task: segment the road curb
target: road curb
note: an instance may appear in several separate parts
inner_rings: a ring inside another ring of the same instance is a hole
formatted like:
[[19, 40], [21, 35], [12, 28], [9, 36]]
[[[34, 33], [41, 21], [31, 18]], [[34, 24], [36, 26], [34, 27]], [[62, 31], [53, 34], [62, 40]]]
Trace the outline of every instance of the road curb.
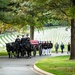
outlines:
[[[34, 67], [34, 69], [38, 72], [39, 72], [44, 75], [56, 75], [51, 73], [50, 73], [43, 70], [39, 68], [35, 65], [37, 62], [35, 62]], [[62, 54], [60, 55], [57, 56], [62, 56]], [[63, 54], [65, 55], [66, 55], [68, 54]]]
[[38, 68], [34, 63], [34, 69], [44, 75], [55, 75], [51, 73], [50, 73], [40, 69], [41, 68]]

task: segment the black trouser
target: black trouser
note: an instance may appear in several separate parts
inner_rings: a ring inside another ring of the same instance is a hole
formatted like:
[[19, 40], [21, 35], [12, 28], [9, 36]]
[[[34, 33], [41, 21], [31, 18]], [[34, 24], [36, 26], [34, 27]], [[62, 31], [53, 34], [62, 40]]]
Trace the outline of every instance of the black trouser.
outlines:
[[63, 53], [63, 49], [61, 49], [61, 53]]

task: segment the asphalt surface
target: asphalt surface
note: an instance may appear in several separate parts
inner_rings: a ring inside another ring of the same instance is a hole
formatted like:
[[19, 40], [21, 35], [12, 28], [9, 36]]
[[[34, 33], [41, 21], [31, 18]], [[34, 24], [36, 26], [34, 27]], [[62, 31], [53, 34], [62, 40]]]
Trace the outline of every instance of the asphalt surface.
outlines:
[[33, 67], [35, 62], [43, 58], [56, 56], [62, 55], [66, 55], [68, 53], [60, 54], [62, 53], [55, 54], [57, 53], [53, 53], [51, 56], [49, 55], [45, 56], [41, 56], [37, 55], [36, 57], [28, 58], [12, 58], [4, 57], [0, 57], [0, 75], [42, 75], [42, 74], [36, 71], [35, 71]]

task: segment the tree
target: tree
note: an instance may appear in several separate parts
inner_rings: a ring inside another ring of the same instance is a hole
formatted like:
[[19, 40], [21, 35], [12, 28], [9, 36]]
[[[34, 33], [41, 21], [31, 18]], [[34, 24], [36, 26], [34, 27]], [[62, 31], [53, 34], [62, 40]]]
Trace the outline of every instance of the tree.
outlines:
[[[58, 0], [60, 1], [56, 3], [52, 1], [53, 4], [57, 6], [55, 7], [58, 7], [54, 10], [57, 10], [57, 8], [68, 17], [70, 19], [71, 23], [71, 52], [70, 59], [75, 59], [75, 0], [65, 0], [65, 2], [61, 0]], [[65, 5], [66, 3], [66, 7]], [[56, 0], [54, 0], [54, 1], [55, 1]], [[59, 3], [59, 4], [58, 5], [58, 3]], [[60, 9], [60, 7], [61, 7], [61, 8]]]
[[71, 12], [72, 17], [71, 20], [71, 52], [70, 59], [75, 59], [75, 0], [72, 0], [72, 5], [70, 10]]
[[0, 18], [4, 23], [8, 23], [13, 25], [14, 26], [15, 25], [19, 27], [17, 28], [22, 27], [21, 29], [25, 28], [24, 27], [29, 25], [30, 27], [30, 31], [31, 35], [30, 33], [31, 39], [35, 39], [33, 38], [34, 34], [34, 29], [35, 27], [38, 28], [42, 26], [43, 25], [42, 22], [39, 21], [44, 21], [42, 19], [43, 15], [42, 17], [40, 11], [39, 13], [37, 9], [39, 9], [37, 7], [35, 8], [33, 3], [29, 1], [19, 0], [18, 1], [14, 0], [15, 1], [12, 0], [10, 1], [9, 2], [6, 6], [7, 6], [6, 9], [8, 11], [3, 10], [5, 11], [1, 11]]
[[6, 10], [2, 11], [1, 10], [0, 18], [4, 23], [8, 23], [13, 25], [14, 26], [18, 26], [16, 30], [23, 29], [27, 26], [29, 25], [30, 27], [30, 33], [31, 39], [34, 39], [34, 29], [36, 28], [40, 28], [38, 29], [42, 28], [45, 22], [49, 22], [48, 21], [51, 17], [51, 15], [47, 15], [50, 13], [46, 14], [45, 15], [46, 11], [44, 10], [42, 10], [42, 6], [39, 7], [39, 3], [37, 4], [34, 2], [30, 0], [29, 1], [27, 0], [28, 1], [20, 0], [17, 1], [15, 0], [14, 1], [12, 0], [10, 1], [6, 4]]
[[[47, 0], [44, 2], [44, 4], [42, 4], [43, 9], [45, 9], [46, 10], [46, 12], [52, 12], [52, 13], [55, 13], [59, 17], [61, 15], [65, 19], [64, 17], [66, 16], [66, 18], [68, 18], [70, 20], [70, 24], [71, 24], [71, 55], [70, 55], [70, 59], [72, 60], [72, 59], [75, 59], [75, 0]], [[41, 3], [38, 2], [40, 7], [41, 6]], [[39, 1], [39, 0], [36, 0], [36, 1]], [[44, 6], [46, 6], [44, 7]], [[42, 3], [43, 3], [43, 2]], [[60, 14], [59, 14], [60, 13]]]

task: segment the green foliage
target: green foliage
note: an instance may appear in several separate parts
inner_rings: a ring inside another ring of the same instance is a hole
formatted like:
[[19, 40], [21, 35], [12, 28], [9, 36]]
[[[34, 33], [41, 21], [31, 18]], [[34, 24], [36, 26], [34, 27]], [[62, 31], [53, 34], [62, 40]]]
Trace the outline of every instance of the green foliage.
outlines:
[[11, 23], [12, 21], [12, 17], [10, 13], [2, 12], [0, 14], [0, 18], [3, 22], [7, 23]]
[[43, 4], [49, 0], [29, 0], [31, 1], [38, 4]]
[[10, 0], [0, 0], [0, 9], [3, 8], [7, 8], [7, 4], [8, 5]]
[[[72, 1], [70, 0], [64, 0], [66, 1], [62, 0], [1, 0], [0, 2], [0, 6], [1, 10], [4, 10], [0, 12], [0, 18], [3, 22], [8, 23], [15, 25], [21, 25], [19, 26], [23, 27], [27, 25], [36, 26], [34, 27], [39, 28], [44, 27], [42, 26], [46, 23], [52, 22], [52, 21], [50, 20], [59, 20], [61, 21], [61, 19], [65, 20], [66, 19], [69, 17], [74, 17], [75, 15], [75, 7], [72, 7], [71, 5]], [[67, 16], [65, 19], [65, 15]], [[55, 23], [56, 25], [58, 21]], [[63, 13], [66, 15], [61, 14]], [[66, 23], [65, 21], [64, 23]], [[53, 22], [53, 24], [54, 22], [54, 21]]]
[[75, 18], [75, 6], [68, 8], [67, 13], [69, 16], [69, 17], [74, 18]]
[[0, 56], [7, 56], [8, 55], [7, 52], [0, 52]]

